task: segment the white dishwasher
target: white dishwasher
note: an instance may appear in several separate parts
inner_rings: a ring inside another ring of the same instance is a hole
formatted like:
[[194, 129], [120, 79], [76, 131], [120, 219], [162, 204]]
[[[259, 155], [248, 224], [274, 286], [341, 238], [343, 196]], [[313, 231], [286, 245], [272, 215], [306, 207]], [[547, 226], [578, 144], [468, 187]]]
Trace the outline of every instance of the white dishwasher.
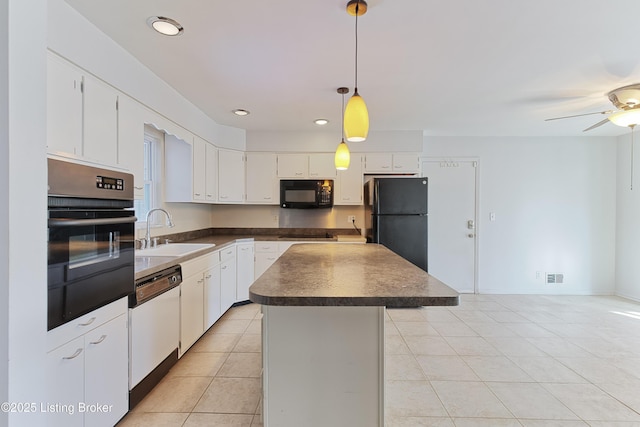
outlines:
[[177, 265], [140, 279], [136, 281], [136, 293], [130, 297], [129, 322], [129, 408], [133, 409], [164, 376], [177, 361], [178, 355], [180, 312], [180, 292], [179, 285], [182, 280], [181, 267]]

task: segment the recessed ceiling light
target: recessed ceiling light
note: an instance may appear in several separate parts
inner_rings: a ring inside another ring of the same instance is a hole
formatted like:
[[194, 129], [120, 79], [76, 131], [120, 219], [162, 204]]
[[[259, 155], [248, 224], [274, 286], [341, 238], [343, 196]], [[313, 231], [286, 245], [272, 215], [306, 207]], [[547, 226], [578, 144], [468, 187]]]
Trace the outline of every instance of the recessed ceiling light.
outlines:
[[313, 122], [317, 125], [326, 125], [329, 121], [326, 119], [317, 119]]
[[183, 27], [176, 21], [172, 19], [160, 16], [151, 16], [146, 22], [155, 30], [160, 33], [164, 35], [171, 36], [181, 35], [184, 31]]
[[242, 109], [236, 109], [232, 111], [234, 112], [233, 113], [239, 116], [246, 116], [250, 114], [250, 112], [246, 110]]

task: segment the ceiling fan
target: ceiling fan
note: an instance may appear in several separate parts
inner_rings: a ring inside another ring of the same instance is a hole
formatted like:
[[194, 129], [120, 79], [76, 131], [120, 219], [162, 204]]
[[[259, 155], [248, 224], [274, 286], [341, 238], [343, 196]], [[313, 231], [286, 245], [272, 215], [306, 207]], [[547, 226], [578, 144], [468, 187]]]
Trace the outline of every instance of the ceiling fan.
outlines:
[[632, 127], [640, 123], [640, 83], [620, 87], [611, 91], [606, 95], [618, 111], [611, 110], [551, 118], [544, 120], [549, 121], [597, 114], [608, 115], [605, 119], [583, 130], [585, 132], [601, 126], [610, 121], [619, 126], [628, 127]]

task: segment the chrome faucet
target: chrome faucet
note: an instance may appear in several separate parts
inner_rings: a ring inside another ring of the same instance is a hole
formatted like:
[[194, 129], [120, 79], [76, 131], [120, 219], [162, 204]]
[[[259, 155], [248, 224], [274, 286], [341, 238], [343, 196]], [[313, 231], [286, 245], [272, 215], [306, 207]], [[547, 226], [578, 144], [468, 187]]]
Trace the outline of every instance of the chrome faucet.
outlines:
[[144, 241], [144, 248], [151, 248], [150, 223], [150, 217], [153, 212], [157, 211], [161, 211], [166, 215], [167, 219], [167, 223], [166, 223], [168, 227], [174, 227], [172, 220], [171, 214], [164, 209], [160, 208], [155, 208], [148, 211], [146, 218], [146, 235]]

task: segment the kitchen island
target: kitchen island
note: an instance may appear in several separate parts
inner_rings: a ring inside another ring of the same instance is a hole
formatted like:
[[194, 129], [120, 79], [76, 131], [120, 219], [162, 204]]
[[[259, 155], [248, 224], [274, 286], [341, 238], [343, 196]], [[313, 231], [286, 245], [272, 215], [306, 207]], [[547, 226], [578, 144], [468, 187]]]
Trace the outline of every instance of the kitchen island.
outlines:
[[385, 307], [451, 306], [459, 304], [458, 293], [441, 282], [381, 245], [299, 244], [289, 249], [249, 288], [251, 302], [262, 304], [263, 408], [264, 426], [384, 426], [384, 341]]

